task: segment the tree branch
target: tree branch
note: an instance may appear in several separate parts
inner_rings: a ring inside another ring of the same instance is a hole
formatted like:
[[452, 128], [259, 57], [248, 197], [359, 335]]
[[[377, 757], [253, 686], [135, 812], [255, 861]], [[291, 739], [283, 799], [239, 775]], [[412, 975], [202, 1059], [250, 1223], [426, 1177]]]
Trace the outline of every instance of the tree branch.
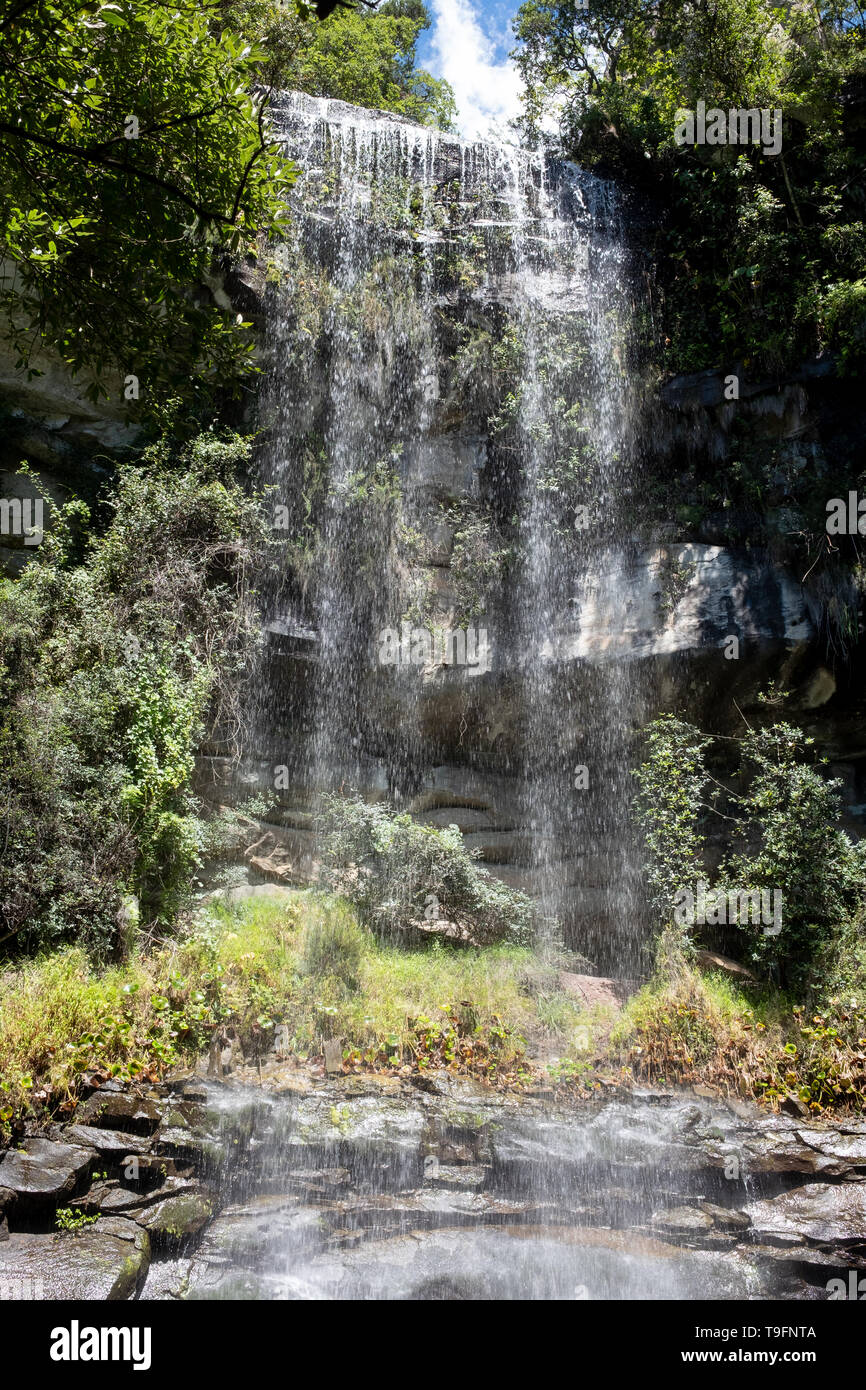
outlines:
[[[236, 197], [232, 217], [227, 217], [222, 213], [206, 207], [176, 185], [148, 171], [122, 161], [95, 154], [88, 148], [70, 145], [0, 121], [0, 133], [5, 134], [15, 140], [23, 140], [52, 152], [70, 156], [84, 163], [128, 175], [160, 189], [180, 201], [204, 221], [224, 226], [233, 226], [234, 222], [252, 162], [246, 170]], [[258, 157], [262, 150], [257, 150], [254, 158]]]

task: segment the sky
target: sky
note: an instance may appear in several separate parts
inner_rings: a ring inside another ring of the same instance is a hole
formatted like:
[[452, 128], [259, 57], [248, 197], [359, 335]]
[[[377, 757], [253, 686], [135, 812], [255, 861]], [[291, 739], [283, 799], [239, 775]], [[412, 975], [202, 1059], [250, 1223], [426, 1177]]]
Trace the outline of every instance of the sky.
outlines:
[[520, 85], [518, 74], [508, 55], [515, 43], [511, 22], [521, 0], [427, 0], [433, 23], [421, 36], [417, 52], [418, 65], [449, 82], [454, 90], [458, 109], [457, 122], [461, 135], [472, 137], [486, 134], [492, 126], [501, 126], [518, 114]]

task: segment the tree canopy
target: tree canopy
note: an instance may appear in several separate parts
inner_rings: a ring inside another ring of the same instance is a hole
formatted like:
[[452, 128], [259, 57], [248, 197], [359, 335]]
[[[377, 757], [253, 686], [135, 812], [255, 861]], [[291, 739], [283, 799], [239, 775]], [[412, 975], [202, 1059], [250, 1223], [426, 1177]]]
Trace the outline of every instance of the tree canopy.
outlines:
[[[678, 371], [717, 366], [736, 358], [778, 370], [829, 347], [845, 368], [859, 360], [866, 345], [866, 180], [864, 168], [866, 120], [866, 20], [853, 0], [775, 5], [767, 0], [652, 0], [594, 0], [586, 9], [574, 0], [526, 0], [516, 17], [517, 61], [527, 85], [525, 125], [537, 129], [543, 113], [556, 111], [567, 148], [583, 164], [616, 170], [661, 206], [655, 242], [646, 249], [657, 268], [666, 365]], [[783, 146], [777, 157], [759, 146], [676, 146], [675, 135], [677, 109], [694, 109], [700, 99], [709, 107], [782, 110]]]
[[293, 172], [268, 144], [263, 97], [252, 93], [265, 54], [224, 28], [215, 29], [212, 13], [193, 4], [127, 0], [104, 4], [94, 0], [0, 0], [0, 182], [6, 253], [0, 298], [7, 333], [23, 364], [42, 340], [57, 350], [72, 370], [93, 369], [96, 395], [114, 378], [135, 375], [152, 398], [166, 387], [194, 398], [248, 370], [252, 349], [249, 334], [233, 313], [216, 308], [205, 279], [218, 253], [238, 253], [260, 230], [274, 227], [283, 212], [282, 192]]
[[375, 7], [340, 7], [321, 22], [314, 21], [307, 6], [294, 0], [231, 0], [224, 10], [225, 22], [245, 34], [253, 36], [267, 52], [266, 80], [274, 86], [295, 88], [313, 95], [335, 98], [376, 109], [392, 111], [413, 120], [449, 129], [455, 114], [454, 96], [448, 83], [416, 67], [416, 42], [431, 20], [423, 0], [386, 0]]

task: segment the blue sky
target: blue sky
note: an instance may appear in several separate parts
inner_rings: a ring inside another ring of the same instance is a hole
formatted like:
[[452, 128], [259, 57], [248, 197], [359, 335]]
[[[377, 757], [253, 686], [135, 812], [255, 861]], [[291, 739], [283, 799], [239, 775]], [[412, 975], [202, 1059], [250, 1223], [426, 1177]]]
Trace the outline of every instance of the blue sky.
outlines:
[[511, 21], [521, 0], [427, 0], [433, 23], [421, 36], [418, 48], [418, 65], [449, 81], [454, 89], [458, 107], [458, 124], [462, 134], [470, 136], [484, 135], [491, 126], [502, 125], [518, 112], [520, 86], [517, 72], [507, 56], [514, 43]]

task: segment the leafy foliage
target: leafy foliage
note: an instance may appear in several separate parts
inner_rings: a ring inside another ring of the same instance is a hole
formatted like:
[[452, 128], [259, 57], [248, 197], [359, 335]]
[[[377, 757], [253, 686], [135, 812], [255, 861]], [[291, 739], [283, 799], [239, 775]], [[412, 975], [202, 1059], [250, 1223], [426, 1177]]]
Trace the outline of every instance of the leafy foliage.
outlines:
[[[724, 879], [747, 888], [781, 888], [784, 894], [783, 959], [792, 977], [802, 981], [818, 948], [835, 929], [862, 910], [866, 885], [866, 844], [854, 845], [837, 825], [839, 811], [838, 780], [828, 780], [801, 759], [811, 741], [789, 724], [776, 724], [767, 729], [751, 730], [741, 742], [741, 756], [750, 774], [748, 788], [741, 800], [740, 838], [753, 847], [728, 856], [721, 870]], [[756, 933], [751, 942], [751, 957], [759, 962], [775, 955], [778, 943], [772, 938]]]
[[[638, 0], [599, 0], [584, 8], [575, 0], [526, 0], [514, 24], [521, 43], [516, 56], [527, 85], [526, 125], [536, 127], [543, 112], [556, 106], [568, 150], [583, 163], [616, 169], [654, 201], [656, 232], [651, 254], [657, 265], [665, 365], [683, 372], [740, 361], [774, 371], [829, 346], [851, 370], [866, 346], [861, 282], [866, 268], [863, 99], [866, 76], [866, 32], [862, 12], [848, 0], [785, 8], [764, 0], [720, 0], [687, 6], [668, 0], [649, 6]], [[782, 154], [767, 157], [760, 146], [677, 146], [674, 137], [677, 110], [694, 110], [699, 99], [708, 107], [782, 110]]]
[[101, 955], [115, 948], [122, 934], [124, 894], [140, 895], [142, 921], [171, 917], [180, 902], [201, 849], [203, 831], [189, 787], [194, 755], [209, 711], [230, 724], [238, 684], [256, 640], [258, 624], [250, 576], [267, 534], [258, 502], [245, 496], [232, 477], [248, 453], [244, 440], [207, 435], [193, 442], [176, 458], [166, 443], [149, 450], [141, 468], [121, 468], [111, 499], [113, 519], [104, 535], [93, 539], [81, 563], [73, 558], [81, 504], [68, 504], [19, 580], [1, 585], [0, 685], [5, 699], [0, 732], [3, 759], [0, 788], [8, 820], [0, 862], [0, 937], [29, 945], [73, 935]]
[[290, 87], [317, 96], [336, 98], [367, 107], [394, 112], [412, 120], [450, 129], [456, 110], [450, 85], [415, 67], [415, 49], [419, 35], [431, 22], [423, 0], [387, 0], [373, 11], [360, 7], [341, 7], [321, 22], [311, 20], [304, 5], [296, 6], [292, 0], [233, 0], [225, 9], [225, 22], [259, 42], [268, 55], [264, 75], [272, 86]]
[[361, 921], [380, 936], [411, 941], [422, 929], [451, 923], [479, 945], [501, 940], [523, 945], [531, 939], [536, 926], [536, 910], [527, 896], [511, 890], [476, 865], [475, 856], [466, 849], [457, 826], [440, 829], [416, 823], [410, 815], [352, 798], [331, 797], [323, 815], [325, 875], [329, 886], [355, 903]]
[[662, 715], [647, 727], [647, 759], [635, 772], [639, 787], [635, 809], [644, 834], [647, 853], [647, 878], [651, 892], [651, 902], [666, 924], [670, 924], [675, 895], [683, 885], [694, 883], [702, 871], [703, 838], [699, 827], [703, 797], [707, 782], [704, 752], [710, 741], [689, 724], [671, 715]]
[[[715, 818], [723, 816], [734, 847], [720, 866], [715, 887], [723, 892], [780, 891], [784, 903], [780, 935], [766, 934], [759, 923], [739, 922], [751, 959], [758, 964], [777, 963], [790, 983], [807, 984], [814, 955], [852, 920], [862, 917], [866, 887], [866, 846], [853, 844], [837, 825], [839, 810], [838, 781], [827, 780], [802, 757], [813, 741], [785, 722], [754, 730], [738, 741], [739, 775], [746, 787], [740, 793], [709, 776], [704, 753], [713, 741], [688, 724], [666, 714], [648, 726], [648, 758], [636, 774], [641, 789], [635, 803], [647, 850], [647, 875], [655, 905], [666, 925], [672, 921], [675, 894], [707, 876], [703, 867], [707, 836]], [[710, 782], [716, 783], [710, 800], [703, 799]], [[683, 931], [683, 945], [691, 945], [691, 933]]]
[[142, 0], [49, 0], [38, 5], [0, 0], [0, 202], [8, 263], [0, 283], [0, 310], [21, 362], [26, 364], [41, 341], [56, 349], [70, 368], [92, 370], [91, 395], [109, 395], [129, 373], [139, 378], [142, 401], [158, 401], [167, 384], [192, 401], [205, 402], [254, 368], [249, 325], [216, 304], [207, 286], [216, 261], [252, 246], [258, 232], [276, 228], [284, 210], [282, 192], [295, 176], [267, 140], [264, 97], [250, 94], [266, 55], [223, 27], [217, 31], [206, 8]]

